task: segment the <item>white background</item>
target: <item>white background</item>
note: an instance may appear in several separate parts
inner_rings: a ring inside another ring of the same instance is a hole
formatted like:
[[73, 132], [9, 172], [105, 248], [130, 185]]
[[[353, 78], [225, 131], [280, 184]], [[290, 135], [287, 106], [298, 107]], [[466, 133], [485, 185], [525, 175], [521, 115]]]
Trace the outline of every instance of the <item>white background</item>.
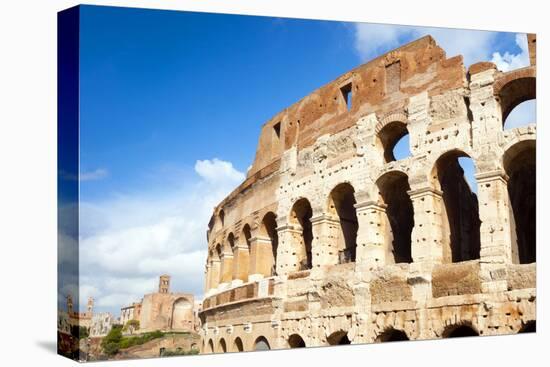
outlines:
[[[56, 89], [56, 12], [78, 3], [74, 1], [50, 0], [35, 1], [2, 1], [0, 8], [0, 249], [0, 366], [67, 366], [75, 363], [55, 355], [56, 329]], [[437, 341], [428, 341], [221, 355], [99, 363], [94, 365], [131, 366], [218, 366], [222, 364], [247, 366], [332, 364], [337, 366], [355, 364], [366, 366], [381, 363], [392, 365], [454, 366], [547, 364], [543, 357], [548, 356], [549, 336], [547, 297], [548, 271], [544, 270], [550, 252], [543, 247], [548, 237], [544, 224], [548, 225], [548, 216], [543, 210], [548, 202], [547, 186], [548, 173], [541, 169], [547, 166], [549, 141], [544, 103], [538, 103], [538, 214], [538, 265], [537, 334], [499, 337], [484, 337]], [[128, 1], [91, 1], [93, 4], [144, 7], [324, 19], [438, 26], [537, 33], [538, 61], [538, 100], [548, 101], [548, 19], [544, 1], [444, 1], [398, 0], [370, 2], [341, 0], [328, 2], [296, 0], [260, 1], [198, 1]]]

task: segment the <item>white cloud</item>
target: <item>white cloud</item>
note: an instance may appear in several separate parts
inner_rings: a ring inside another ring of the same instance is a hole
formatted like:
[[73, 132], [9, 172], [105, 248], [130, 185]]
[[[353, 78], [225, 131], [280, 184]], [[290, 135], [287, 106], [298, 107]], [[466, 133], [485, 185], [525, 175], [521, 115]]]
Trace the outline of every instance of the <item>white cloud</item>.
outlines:
[[231, 162], [222, 161], [216, 158], [212, 160], [198, 160], [195, 165], [195, 169], [198, 174], [204, 179], [210, 183], [216, 183], [223, 182], [227, 180], [234, 181], [244, 181], [245, 175], [234, 168]]
[[355, 25], [355, 48], [363, 61], [367, 61], [402, 45], [426, 35], [431, 35], [436, 41], [446, 52], [447, 58], [459, 55], [463, 55], [464, 61], [466, 67], [476, 62], [489, 60], [491, 57], [492, 46], [498, 33], [496, 32], [427, 27], [399, 26], [393, 25], [359, 23]]
[[80, 173], [80, 181], [86, 181], [99, 180], [107, 177], [109, 172], [105, 169], [103, 168], [99, 168], [93, 171], [83, 172]]
[[530, 64], [528, 47], [527, 38], [525, 34], [516, 34], [515, 41], [521, 52], [517, 54], [513, 54], [507, 51], [503, 55], [499, 52], [494, 52], [492, 56], [492, 62], [495, 63], [498, 69], [504, 72], [515, 69], [527, 66]]
[[196, 161], [194, 175], [181, 178], [181, 171], [174, 173], [182, 183], [176, 187], [149, 187], [146, 191], [120, 194], [107, 200], [82, 203], [80, 207], [80, 267], [82, 284], [90, 284], [102, 291], [95, 304], [117, 314], [117, 309], [130, 302], [139, 300], [143, 295], [156, 290], [159, 274], [166, 273], [172, 275], [172, 290], [193, 293], [198, 296], [202, 293], [204, 281], [203, 276], [207, 250], [206, 231], [213, 207], [241, 182], [246, 177], [228, 162], [216, 158]]

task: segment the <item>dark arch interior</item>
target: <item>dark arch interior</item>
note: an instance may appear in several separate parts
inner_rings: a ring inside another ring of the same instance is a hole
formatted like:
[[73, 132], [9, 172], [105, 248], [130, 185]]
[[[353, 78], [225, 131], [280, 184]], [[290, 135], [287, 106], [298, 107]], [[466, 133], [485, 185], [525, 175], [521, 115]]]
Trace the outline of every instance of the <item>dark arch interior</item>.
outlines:
[[508, 192], [513, 214], [513, 233], [513, 247], [517, 255], [513, 257], [520, 263], [532, 263], [536, 261], [536, 152], [535, 141], [518, 144], [507, 151], [505, 155], [505, 168], [506, 172], [509, 177], [508, 184]]
[[208, 345], [209, 350], [208, 351], [209, 353], [213, 353], [214, 351], [213, 341], [211, 340], [209, 340]]
[[408, 263], [412, 262], [411, 247], [411, 235], [414, 224], [414, 212], [411, 199], [407, 192], [410, 190], [407, 176], [402, 173], [393, 172], [382, 176], [377, 182], [381, 197], [387, 206], [386, 212], [391, 228], [393, 240], [391, 245], [395, 263]]
[[224, 210], [220, 210], [219, 215], [220, 220], [222, 228], [224, 226], [224, 222], [225, 216]]
[[222, 338], [220, 341], [220, 348], [223, 353], [226, 353], [227, 351], [227, 349], [226, 344], [224, 339]]
[[327, 339], [329, 345], [344, 345], [351, 344], [351, 343], [348, 337], [347, 332], [341, 331], [340, 332], [336, 332], [330, 335]]
[[449, 227], [451, 258], [452, 262], [456, 262], [479, 259], [480, 255], [480, 228], [481, 222], [479, 218], [479, 211], [477, 195], [473, 192], [464, 175], [464, 171], [459, 162], [458, 158], [467, 156], [463, 152], [452, 151], [439, 158], [436, 164], [437, 175], [443, 196], [444, 205]]
[[310, 204], [307, 199], [301, 199], [295, 203], [293, 209], [293, 215], [295, 219], [300, 225], [302, 228], [302, 233], [306, 254], [306, 258], [300, 260], [300, 270], [312, 269], [312, 241], [313, 237], [311, 220], [312, 214], [312, 209]]
[[536, 78], [532, 77], [516, 78], [503, 86], [499, 93], [500, 102], [502, 111], [502, 121], [505, 121], [512, 110], [521, 103], [532, 99], [536, 99]]
[[[405, 123], [399, 121], [395, 121], [388, 124], [379, 132], [378, 136], [383, 148], [385, 161], [387, 162], [396, 161], [396, 156], [394, 150], [399, 141], [409, 134]], [[410, 155], [410, 150], [409, 152], [407, 148], [408, 155]]]
[[243, 232], [244, 238], [249, 249], [250, 251], [250, 246], [251, 232], [250, 227], [247, 223], [243, 228]]
[[331, 205], [334, 207], [330, 208], [335, 211], [339, 219], [341, 234], [345, 244], [344, 249], [339, 252], [339, 263], [355, 262], [356, 256], [357, 237], [358, 227], [358, 222], [355, 205], [356, 203], [353, 187], [349, 184], [345, 183], [337, 186], [331, 193]]
[[264, 216], [264, 218], [262, 222], [267, 235], [269, 236], [271, 242], [272, 256], [272, 267], [271, 274], [276, 276], [276, 265], [277, 253], [278, 241], [277, 226], [276, 217], [274, 213], [270, 212]]
[[301, 336], [297, 334], [294, 334], [289, 337], [288, 341], [290, 348], [303, 348], [306, 346], [304, 341], [301, 337]]
[[234, 342], [235, 348], [238, 352], [242, 352], [244, 350], [242, 340], [238, 337], [237, 337]]
[[450, 338], [460, 337], [477, 336], [479, 335], [474, 329], [468, 326], [464, 325], [455, 328], [449, 331], [445, 336], [445, 337]]
[[520, 329], [519, 333], [529, 333], [536, 332], [536, 321], [532, 320], [534, 321], [529, 321]]
[[259, 351], [264, 350], [270, 350], [270, 346], [266, 338], [264, 337], [259, 337], [255, 342], [255, 350]]
[[229, 245], [232, 250], [235, 248], [235, 239], [233, 233], [230, 233], [228, 236], [228, 241]]
[[402, 330], [390, 329], [381, 334], [378, 338], [378, 341], [383, 342], [402, 341], [409, 340], [409, 339], [406, 333]]

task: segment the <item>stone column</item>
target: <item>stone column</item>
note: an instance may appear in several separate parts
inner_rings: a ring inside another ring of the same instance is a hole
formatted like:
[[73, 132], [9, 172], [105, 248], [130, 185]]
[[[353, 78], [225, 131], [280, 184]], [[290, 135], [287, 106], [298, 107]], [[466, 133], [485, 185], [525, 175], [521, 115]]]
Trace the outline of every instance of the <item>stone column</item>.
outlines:
[[209, 289], [215, 289], [218, 287], [220, 278], [220, 269], [221, 265], [220, 260], [216, 257], [211, 260], [210, 275], [210, 285]]
[[376, 267], [385, 265], [386, 259], [386, 245], [385, 241], [386, 227], [386, 205], [378, 203], [374, 201], [367, 201], [355, 204], [358, 222], [356, 261], [359, 264], [367, 265], [370, 267]]
[[250, 278], [256, 280], [271, 276], [271, 271], [273, 264], [272, 243], [269, 237], [257, 236], [250, 239], [251, 246], [250, 261]]
[[441, 191], [429, 187], [408, 191], [412, 202], [414, 211], [414, 226], [411, 236], [411, 250], [413, 262], [425, 262], [437, 264], [444, 262], [451, 262], [451, 258], [449, 238], [444, 238], [446, 232], [445, 227], [445, 218], [443, 197]]
[[311, 218], [313, 238], [312, 245], [312, 262], [313, 268], [321, 267], [327, 265], [331, 265], [338, 264], [338, 254], [339, 250], [336, 243], [337, 237], [337, 232], [339, 225], [339, 220], [327, 214], [321, 214]]
[[[286, 276], [292, 272], [298, 271], [300, 266], [298, 258], [299, 258], [296, 246], [296, 241], [300, 241], [302, 234], [302, 230], [298, 229], [291, 225], [284, 225], [277, 228], [279, 241], [277, 260], [277, 274], [279, 275]], [[303, 256], [305, 256], [304, 252]]]
[[206, 294], [209, 290], [210, 284], [210, 260], [208, 260], [206, 265], [205, 268], [205, 281], [204, 288]]
[[236, 246], [234, 251], [232, 284], [242, 283], [248, 281], [249, 269], [249, 249], [247, 244], [238, 243]]
[[497, 170], [476, 174], [479, 208], [479, 215], [481, 222], [480, 232], [481, 246], [480, 250], [482, 287], [483, 292], [507, 291], [506, 270], [506, 265], [512, 263], [518, 255], [512, 245], [511, 211], [507, 188], [507, 176], [502, 170]]
[[220, 282], [225, 286], [229, 284], [232, 280], [233, 268], [233, 254], [230, 249], [226, 249], [222, 252], [221, 265], [221, 269]]

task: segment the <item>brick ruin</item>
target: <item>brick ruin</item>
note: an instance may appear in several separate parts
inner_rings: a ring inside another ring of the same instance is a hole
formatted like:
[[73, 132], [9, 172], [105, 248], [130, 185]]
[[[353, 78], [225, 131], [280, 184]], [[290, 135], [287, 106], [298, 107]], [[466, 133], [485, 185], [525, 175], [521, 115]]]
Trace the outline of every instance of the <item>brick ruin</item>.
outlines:
[[[481, 62], [464, 69], [462, 55], [448, 58], [431, 36], [424, 37], [351, 70], [276, 115], [262, 127], [255, 159], [244, 182], [216, 207], [208, 228], [208, 256], [205, 274], [205, 298], [201, 309], [201, 352], [208, 353], [441, 338], [472, 335], [512, 334], [536, 329], [535, 177], [536, 123], [506, 130], [503, 122], [516, 105], [536, 97], [535, 35], [528, 35], [531, 66], [502, 73], [491, 62]], [[477, 187], [472, 190], [458, 161], [465, 156], [474, 162]], [[408, 133], [411, 156], [396, 160], [393, 150], [397, 142]]]

